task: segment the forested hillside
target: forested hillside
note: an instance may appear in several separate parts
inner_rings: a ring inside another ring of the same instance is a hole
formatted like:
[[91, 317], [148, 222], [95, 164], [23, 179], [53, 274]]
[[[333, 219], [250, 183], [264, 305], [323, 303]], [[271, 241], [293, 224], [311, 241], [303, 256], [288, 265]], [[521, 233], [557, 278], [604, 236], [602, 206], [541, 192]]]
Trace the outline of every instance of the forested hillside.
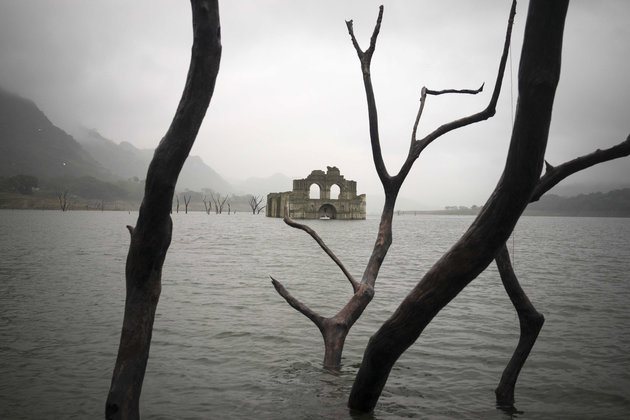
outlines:
[[557, 195], [549, 194], [544, 196], [537, 202], [530, 204], [525, 213], [531, 215], [544, 214], [555, 215], [578, 216], [597, 216], [620, 217], [630, 217], [630, 188], [625, 188], [611, 191], [604, 193], [600, 192], [587, 194], [582, 194], [571, 197], [562, 197]]

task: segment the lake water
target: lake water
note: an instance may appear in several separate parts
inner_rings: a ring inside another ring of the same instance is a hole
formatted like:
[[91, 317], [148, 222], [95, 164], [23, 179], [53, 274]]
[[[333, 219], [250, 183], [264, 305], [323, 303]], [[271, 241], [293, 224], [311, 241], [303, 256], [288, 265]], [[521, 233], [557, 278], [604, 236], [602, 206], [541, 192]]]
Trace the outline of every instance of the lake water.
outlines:
[[[367, 340], [438, 257], [461, 235], [473, 219], [466, 216], [399, 216], [394, 219], [394, 242], [377, 282], [375, 298], [348, 336], [340, 375], [322, 372], [323, 342], [312, 322], [288, 306], [272, 287], [269, 274], [282, 282], [292, 294], [324, 315], [334, 315], [352, 294], [349, 283], [306, 233], [285, 226], [281, 220], [246, 214], [228, 215], [174, 214], [174, 237], [164, 265], [162, 293], [156, 316], [152, 346], [141, 399], [141, 415], [153, 419], [350, 419], [345, 403]], [[442, 311], [395, 366], [372, 418], [381, 419], [416, 418], [463, 419], [630, 418], [630, 219], [523, 217], [509, 243], [521, 283], [546, 322], [516, 387], [516, 414], [495, 409], [494, 389], [518, 339], [518, 322], [493, 264]], [[102, 418], [118, 344], [124, 301], [124, 264], [130, 238], [124, 225], [134, 224], [138, 213], [110, 212], [0, 211], [0, 419], [73, 419]], [[364, 221], [311, 221], [313, 227], [359, 279], [374, 242], [378, 220], [370, 218]]]

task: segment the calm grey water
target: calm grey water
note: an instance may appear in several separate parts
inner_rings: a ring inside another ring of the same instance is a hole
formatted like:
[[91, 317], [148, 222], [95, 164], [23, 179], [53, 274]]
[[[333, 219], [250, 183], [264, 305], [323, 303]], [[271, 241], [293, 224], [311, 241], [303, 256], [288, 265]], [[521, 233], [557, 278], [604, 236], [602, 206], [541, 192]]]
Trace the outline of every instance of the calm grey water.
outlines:
[[[472, 221], [470, 216], [398, 216], [394, 222], [394, 242], [377, 283], [376, 296], [348, 337], [340, 375], [322, 372], [323, 343], [318, 331], [306, 318], [289, 307], [270, 285], [269, 274], [281, 281], [294, 296], [326, 315], [334, 314], [351, 295], [351, 288], [340, 272], [305, 233], [285, 226], [280, 220], [247, 214], [227, 215], [174, 214], [174, 238], [164, 266], [162, 295], [157, 311], [152, 347], [141, 400], [141, 415], [153, 419], [320, 419], [351, 418], [344, 405], [368, 338], [430, 266], [455, 241]], [[0, 211], [0, 419], [102, 418], [118, 343], [124, 300], [124, 262], [129, 240], [125, 225], [135, 223], [137, 213], [107, 212]], [[630, 219], [524, 217], [509, 244], [515, 255], [515, 268], [527, 293], [547, 321], [517, 385], [516, 418], [630, 418]], [[511, 415], [495, 408], [493, 390], [518, 338], [518, 322], [493, 265], [441, 312], [394, 368], [373, 418], [507, 419]], [[356, 276], [360, 277], [375, 238], [377, 219], [351, 222], [317, 221], [310, 223]]]

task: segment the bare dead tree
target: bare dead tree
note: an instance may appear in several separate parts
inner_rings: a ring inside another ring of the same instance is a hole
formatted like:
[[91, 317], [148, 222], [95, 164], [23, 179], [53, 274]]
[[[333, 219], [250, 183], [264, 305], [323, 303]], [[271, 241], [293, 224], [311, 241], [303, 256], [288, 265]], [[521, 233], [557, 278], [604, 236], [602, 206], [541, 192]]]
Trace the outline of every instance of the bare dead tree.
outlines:
[[515, 10], [515, 3], [513, 3], [508, 21], [505, 40], [493, 92], [486, 108], [479, 112], [442, 125], [422, 139], [417, 139], [417, 129], [428, 95], [457, 94], [476, 94], [482, 92], [483, 85], [477, 90], [463, 89], [432, 90], [423, 87], [421, 91], [420, 104], [411, 135], [411, 142], [408, 155], [397, 175], [389, 175], [382, 156], [375, 98], [371, 80], [370, 67], [383, 16], [383, 5], [379, 9], [378, 17], [367, 51], [362, 51], [355, 37], [352, 20], [346, 22], [349, 34], [360, 61], [368, 107], [369, 127], [373, 160], [385, 194], [385, 202], [374, 247], [360, 282], [356, 281], [342, 263], [311, 228], [291, 220], [286, 210], [284, 220], [289, 226], [303, 230], [308, 233], [340, 268], [353, 288], [353, 295], [344, 307], [333, 317], [324, 317], [312, 310], [292, 296], [281, 283], [272, 277], [272, 283], [280, 295], [294, 308], [311, 320], [318, 328], [323, 336], [325, 349], [324, 360], [324, 367], [333, 370], [339, 370], [346, 335], [372, 299], [376, 280], [381, 266], [392, 242], [392, 222], [397, 195], [412, 166], [421, 153], [428, 145], [441, 136], [455, 129], [488, 119], [494, 115], [507, 60]]
[[220, 193], [217, 193], [216, 197], [212, 192], [211, 194], [211, 198], [215, 205], [215, 213], [218, 214], [222, 214], [223, 208], [225, 204], [229, 197], [229, 193], [224, 197], [222, 197]]
[[212, 208], [212, 203], [208, 201], [206, 196], [204, 196], [203, 199], [203, 201], [205, 209], [206, 214], [210, 215], [209, 214]]
[[187, 198], [185, 194], [183, 197], [184, 198], [185, 210], [185, 214], [187, 214], [188, 210], [188, 208], [190, 201], [192, 197], [190, 194]]
[[258, 214], [265, 206], [260, 207], [264, 198], [264, 197], [256, 195], [257, 196], [251, 195], [248, 202], [249, 202], [250, 207], [252, 210], [252, 214]]
[[231, 213], [231, 204], [229, 200], [227, 201], [228, 211], [228, 215], [232, 214]]
[[[503, 244], [495, 257], [495, 261], [498, 268], [503, 285], [517, 313], [519, 319], [520, 333], [519, 341], [515, 350], [502, 375], [495, 392], [497, 404], [501, 406], [512, 406], [514, 402], [514, 390], [519, 374], [533, 347], [544, 322], [544, 316], [537, 311], [520, 285], [513, 268], [507, 246]], [[599, 150], [554, 167], [546, 162], [546, 172], [540, 179], [534, 190], [530, 202], [534, 202], [565, 178], [577, 172], [598, 164], [622, 157], [630, 155], [630, 134], [626, 140], [613, 147], [603, 150]]]
[[128, 226], [131, 238], [126, 267], [126, 297], [123, 323], [119, 348], [106, 405], [106, 418], [111, 419], [139, 419], [139, 400], [148, 358], [155, 313], [161, 290], [161, 271], [172, 236], [172, 222], [170, 215], [177, 178], [194, 142], [212, 96], [219, 67], [221, 52], [218, 0], [191, 0], [192, 13], [193, 41], [190, 66], [184, 90], [174, 118], [167, 132], [156, 149], [147, 174], [144, 197], [140, 207], [138, 219], [135, 227]]
[[180, 205], [179, 199], [177, 195], [175, 195], [176, 201], [176, 213], [180, 212], [179, 211], [179, 207]]
[[437, 261], [405, 298], [393, 314], [369, 340], [358, 372], [353, 385], [348, 404], [351, 409], [363, 412], [370, 412], [376, 404], [393, 366], [402, 353], [417, 340], [424, 329], [438, 312], [486, 268], [509, 237], [515, 225], [530, 199], [541, 173], [547, 141], [556, 87], [559, 80], [563, 33], [568, 1], [548, 2], [544, 0], [532, 0], [529, 6], [519, 71], [519, 94], [513, 130], [505, 168], [496, 188], [471, 226], [446, 254]]
[[62, 192], [57, 192], [57, 196], [59, 201], [60, 208], [64, 213], [68, 208], [69, 203], [67, 199], [68, 193], [67, 189]]

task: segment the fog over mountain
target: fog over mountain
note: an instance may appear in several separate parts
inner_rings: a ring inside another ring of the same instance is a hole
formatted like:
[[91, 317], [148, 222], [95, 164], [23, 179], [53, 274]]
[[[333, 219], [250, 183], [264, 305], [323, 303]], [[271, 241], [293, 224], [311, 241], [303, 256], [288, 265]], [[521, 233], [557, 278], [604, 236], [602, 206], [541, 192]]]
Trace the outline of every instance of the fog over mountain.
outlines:
[[[146, 176], [149, 163], [153, 156], [153, 149], [139, 149], [128, 142], [117, 143], [100, 135], [96, 130], [83, 128], [75, 130], [74, 135], [79, 142], [103, 167], [107, 168], [114, 174], [125, 179], [136, 178], [143, 180]], [[206, 187], [218, 192], [231, 192], [235, 189], [215, 171], [204, 163], [199, 156], [189, 156], [179, 176], [177, 190], [189, 189], [198, 191]]]
[[[380, 4], [384, 3], [383, 21], [372, 65], [372, 75], [378, 110], [383, 154], [389, 173], [397, 172], [407, 152], [421, 89], [476, 88], [485, 82], [487, 88], [478, 95], [444, 95], [428, 99], [418, 133], [421, 137], [443, 124], [476, 112], [487, 106], [504, 38], [510, 2], [483, 0], [468, 2], [459, 0], [423, 1], [324, 0], [315, 2], [238, 0], [220, 3], [223, 51], [216, 89], [192, 153], [225, 179], [267, 178], [278, 172], [297, 179], [333, 164], [373, 202], [383, 194], [372, 162], [364, 92], [358, 59], [349, 38], [345, 21], [352, 18], [359, 45], [367, 47]], [[0, 0], [0, 85], [35, 101], [57, 127], [74, 132], [73, 126], [84, 125], [115, 142], [128, 142], [139, 150], [154, 149], [171, 122], [184, 85], [190, 57], [191, 17], [189, 2], [97, 0]], [[624, 0], [571, 2], [565, 27], [561, 77], [557, 92], [546, 159], [554, 165], [623, 141], [630, 132], [627, 115], [630, 102], [630, 59], [628, 52], [630, 1]], [[432, 144], [417, 161], [399, 195], [427, 208], [441, 208], [447, 205], [483, 204], [501, 176], [511, 131], [511, 117], [518, 98], [518, 66], [528, 2], [518, 2], [511, 54], [495, 116], [487, 121], [452, 132]], [[558, 186], [589, 187], [630, 182], [630, 165], [627, 158], [578, 173]]]
[[8, 92], [0, 87], [0, 176], [9, 176], [21, 174], [50, 177], [87, 175], [104, 177], [109, 173], [66, 132], [52, 124], [45, 114], [31, 101]]
[[[152, 149], [139, 149], [127, 142], [117, 143], [102, 136], [95, 130], [83, 129], [76, 129], [73, 136], [53, 124], [34, 102], [9, 92], [0, 87], [0, 176], [10, 176], [22, 174], [46, 178], [73, 177], [88, 176], [107, 181], [134, 179], [138, 181], [144, 179], [153, 153]], [[183, 167], [178, 184], [178, 189], [200, 190], [205, 188], [224, 193], [233, 192], [234, 188], [215, 171], [204, 163], [199, 156], [190, 156]]]

